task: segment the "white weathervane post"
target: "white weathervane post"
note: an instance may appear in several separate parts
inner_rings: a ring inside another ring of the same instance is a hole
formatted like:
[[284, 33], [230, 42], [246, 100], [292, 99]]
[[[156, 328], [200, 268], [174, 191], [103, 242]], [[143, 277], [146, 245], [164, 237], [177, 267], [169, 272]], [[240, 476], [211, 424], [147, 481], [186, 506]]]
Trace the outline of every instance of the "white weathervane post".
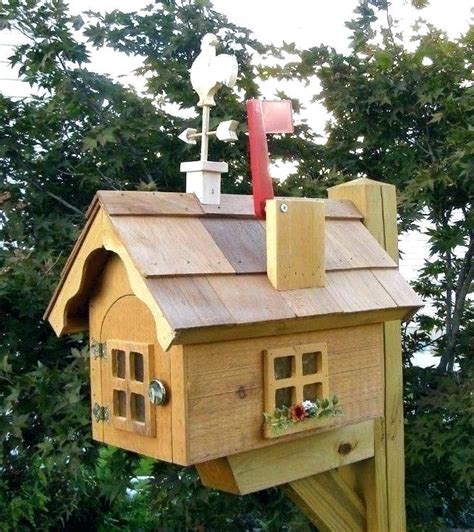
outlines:
[[181, 133], [179, 138], [187, 143], [196, 144], [196, 139], [201, 138], [201, 160], [181, 163], [180, 170], [186, 173], [186, 192], [196, 194], [202, 204], [220, 204], [221, 173], [228, 171], [228, 163], [222, 162], [208, 161], [208, 147], [209, 137], [215, 135], [220, 141], [229, 142], [237, 140], [236, 130], [238, 125], [238, 121], [232, 120], [221, 122], [215, 131], [209, 131], [209, 124], [210, 108], [215, 105], [214, 96], [220, 87], [224, 85], [230, 88], [234, 86], [238, 72], [238, 67], [236, 57], [226, 54], [216, 55], [218, 40], [214, 34], [206, 34], [203, 38], [201, 44], [201, 52], [195, 60], [190, 69], [190, 77], [192, 86], [199, 96], [198, 106], [202, 108], [202, 130], [199, 134], [196, 129], [188, 128]]

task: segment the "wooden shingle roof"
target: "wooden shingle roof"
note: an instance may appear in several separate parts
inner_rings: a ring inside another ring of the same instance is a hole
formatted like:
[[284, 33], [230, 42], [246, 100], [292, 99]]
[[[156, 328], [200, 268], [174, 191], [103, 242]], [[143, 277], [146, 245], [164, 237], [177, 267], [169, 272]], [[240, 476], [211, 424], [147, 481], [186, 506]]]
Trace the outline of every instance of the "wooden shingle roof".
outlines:
[[[99, 211], [107, 219], [117, 240], [123, 248], [141, 277], [172, 332], [171, 343], [178, 343], [185, 333], [213, 327], [231, 327], [266, 323], [281, 324], [288, 320], [336, 316], [389, 310], [391, 319], [409, 317], [422, 303], [400, 275], [395, 263], [363, 225], [361, 215], [351, 202], [342, 200], [315, 200], [325, 202], [326, 220], [326, 287], [281, 291], [276, 291], [267, 279], [266, 262], [265, 223], [254, 218], [252, 196], [223, 195], [220, 207], [202, 205], [193, 194], [171, 193], [100, 191], [88, 211], [90, 225]], [[66, 266], [56, 296], [60, 291], [88, 233], [87, 225]], [[54, 296], [47, 317], [56, 303]]]

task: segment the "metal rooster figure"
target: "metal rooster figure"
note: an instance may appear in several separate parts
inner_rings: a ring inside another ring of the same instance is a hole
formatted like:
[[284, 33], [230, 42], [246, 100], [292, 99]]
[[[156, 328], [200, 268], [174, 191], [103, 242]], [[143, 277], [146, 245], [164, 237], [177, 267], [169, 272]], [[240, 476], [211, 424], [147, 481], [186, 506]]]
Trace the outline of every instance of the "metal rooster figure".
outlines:
[[236, 130], [238, 125], [238, 121], [232, 120], [224, 121], [219, 124], [215, 131], [209, 131], [209, 124], [210, 108], [215, 105], [214, 96], [221, 86], [232, 88], [236, 82], [238, 71], [238, 65], [235, 57], [227, 54], [217, 55], [216, 50], [218, 39], [214, 34], [206, 34], [203, 38], [201, 44], [201, 52], [192, 64], [190, 71], [191, 84], [199, 96], [198, 106], [202, 108], [202, 130], [200, 134], [195, 128], [188, 128], [181, 133], [179, 138], [187, 143], [196, 144], [196, 139], [201, 138], [201, 156], [200, 161], [183, 162], [180, 167], [181, 171], [186, 172], [186, 192], [195, 193], [201, 202], [205, 204], [220, 204], [220, 187], [221, 173], [228, 171], [228, 163], [208, 161], [208, 145], [209, 137], [215, 135], [220, 141], [229, 142], [237, 140]]

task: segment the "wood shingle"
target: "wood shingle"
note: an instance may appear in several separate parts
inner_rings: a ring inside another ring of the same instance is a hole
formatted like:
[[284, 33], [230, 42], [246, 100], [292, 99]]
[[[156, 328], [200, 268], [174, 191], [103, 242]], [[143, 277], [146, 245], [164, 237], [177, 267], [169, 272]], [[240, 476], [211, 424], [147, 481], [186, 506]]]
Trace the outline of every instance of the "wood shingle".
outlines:
[[[100, 248], [118, 254], [131, 265], [129, 273], [156, 303], [156, 312], [169, 328], [165, 336], [172, 345], [202, 329], [225, 327], [230, 338], [236, 327], [273, 323], [274, 328], [290, 328], [301, 319], [316, 319], [379, 311], [391, 311], [390, 316], [401, 318], [409, 317], [421, 303], [416, 295], [399, 274], [395, 263], [362, 224], [362, 217], [351, 202], [340, 200], [314, 200], [325, 204], [326, 282], [325, 287], [279, 291], [274, 289], [266, 276], [266, 249], [265, 224], [255, 219], [251, 196], [223, 195], [221, 206], [202, 206], [193, 194], [174, 193], [100, 191], [89, 209], [89, 220], [63, 272], [62, 280], [46, 314], [48, 318], [55, 305], [64, 305], [62, 323], [56, 327], [61, 333], [71, 330], [67, 323], [81, 323], [80, 316], [74, 316], [74, 309], [85, 308], [80, 299], [87, 300], [87, 294], [77, 293], [57, 299], [63, 288], [80, 249], [87, 244], [91, 227], [101, 223], [103, 227], [93, 230], [95, 241], [90, 250], [97, 249], [97, 235], [104, 234]], [[92, 285], [89, 279], [82, 287]], [[82, 267], [83, 276], [88, 268]], [[74, 298], [74, 306], [68, 303]]]

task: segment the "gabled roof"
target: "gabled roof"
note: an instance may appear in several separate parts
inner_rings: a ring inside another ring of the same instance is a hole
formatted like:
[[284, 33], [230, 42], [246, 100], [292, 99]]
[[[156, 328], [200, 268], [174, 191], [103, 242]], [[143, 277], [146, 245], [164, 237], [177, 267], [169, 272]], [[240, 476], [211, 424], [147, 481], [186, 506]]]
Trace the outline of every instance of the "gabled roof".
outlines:
[[134, 290], [153, 310], [158, 323], [160, 343], [167, 349], [171, 344], [208, 339], [213, 331], [221, 338], [247, 334], [260, 335], [251, 327], [261, 326], [272, 333], [338, 326], [341, 317], [352, 318], [343, 323], [354, 323], [407, 318], [421, 305], [421, 301], [400, 275], [395, 263], [362, 224], [362, 216], [349, 200], [322, 200], [326, 208], [326, 286], [321, 288], [276, 291], [266, 277], [265, 223], [254, 218], [252, 196], [223, 195], [220, 207], [202, 205], [193, 194], [171, 193], [100, 191], [88, 210], [88, 222], [65, 267], [57, 290], [46, 313], [58, 334], [88, 328], [83, 302], [87, 301], [92, 282], [90, 278], [98, 274], [104, 259], [91, 261], [96, 265], [88, 267], [88, 259], [95, 250], [103, 248], [119, 254], [135, 284]]

